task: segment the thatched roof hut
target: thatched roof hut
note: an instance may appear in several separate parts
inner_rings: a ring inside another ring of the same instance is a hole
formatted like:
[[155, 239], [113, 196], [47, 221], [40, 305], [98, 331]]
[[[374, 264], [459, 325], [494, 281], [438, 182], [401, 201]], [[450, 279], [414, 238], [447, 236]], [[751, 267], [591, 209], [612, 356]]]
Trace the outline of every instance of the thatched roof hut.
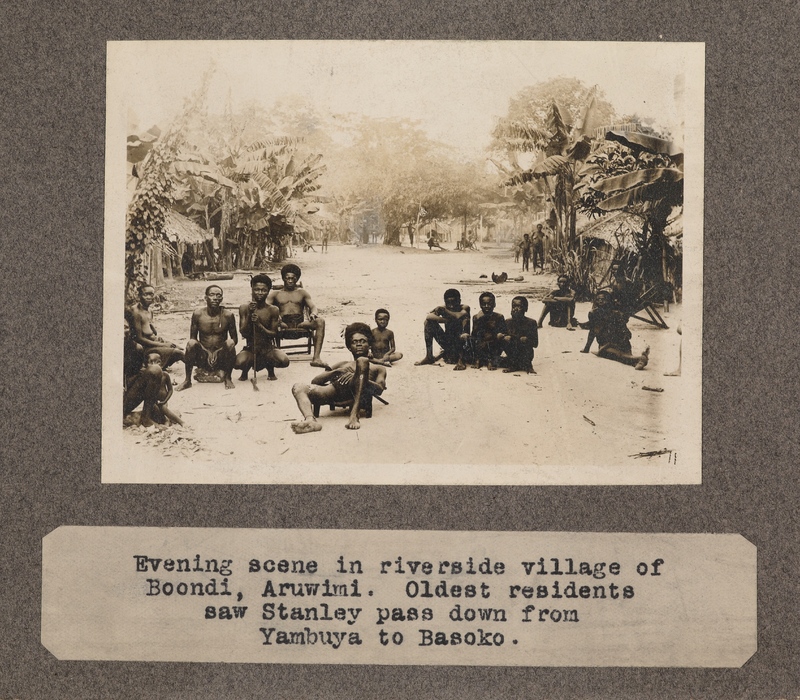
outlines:
[[168, 211], [164, 226], [167, 239], [173, 243], [196, 244], [201, 244], [213, 234], [203, 229], [190, 219], [174, 211]]

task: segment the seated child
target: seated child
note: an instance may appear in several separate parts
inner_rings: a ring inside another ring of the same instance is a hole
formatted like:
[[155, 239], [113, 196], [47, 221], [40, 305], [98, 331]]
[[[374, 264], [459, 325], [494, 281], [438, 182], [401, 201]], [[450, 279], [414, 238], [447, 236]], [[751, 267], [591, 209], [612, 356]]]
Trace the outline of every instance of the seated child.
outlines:
[[403, 354], [396, 351], [394, 336], [393, 332], [387, 328], [390, 317], [388, 310], [382, 308], [375, 311], [375, 319], [377, 327], [372, 329], [371, 334], [370, 351], [370, 359], [377, 363], [384, 364], [388, 366], [402, 359]]
[[505, 373], [511, 373], [519, 371], [536, 374], [531, 365], [534, 355], [534, 348], [538, 347], [538, 331], [536, 322], [525, 315], [528, 309], [528, 300], [523, 296], [517, 296], [512, 299], [511, 310], [511, 318], [506, 321], [507, 333], [503, 338], [506, 360], [506, 366]]
[[144, 365], [136, 375], [126, 376], [123, 411], [123, 415], [127, 416], [142, 402], [143, 406], [140, 422], [141, 426], [148, 427], [155, 423], [170, 425], [175, 424], [183, 425], [182, 420], [168, 408], [167, 404], [173, 393], [171, 378], [167, 373], [163, 372], [161, 364], [162, 360], [160, 352], [151, 349], [146, 355]]
[[503, 349], [502, 344], [503, 339], [507, 332], [505, 319], [502, 315], [495, 312], [496, 302], [494, 294], [490, 292], [483, 292], [479, 298], [480, 312], [473, 317], [473, 324], [472, 335], [474, 358], [473, 368], [477, 369], [485, 362], [489, 370], [497, 370], [501, 353]]

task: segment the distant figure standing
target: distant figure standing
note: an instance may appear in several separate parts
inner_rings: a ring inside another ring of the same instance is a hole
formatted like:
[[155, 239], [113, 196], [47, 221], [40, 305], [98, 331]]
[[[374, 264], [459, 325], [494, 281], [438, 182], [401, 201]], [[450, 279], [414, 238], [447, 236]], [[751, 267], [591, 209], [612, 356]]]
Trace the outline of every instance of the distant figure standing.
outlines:
[[532, 249], [532, 243], [530, 238], [530, 234], [525, 233], [523, 239], [521, 246], [522, 258], [522, 271], [529, 271], [529, 266]]
[[323, 233], [322, 237], [321, 252], [326, 253], [328, 252], [328, 245], [329, 235], [327, 229]]
[[193, 273], [194, 269], [194, 257], [193, 252], [191, 247], [188, 247], [184, 252], [181, 258], [181, 269], [185, 277], [189, 277]]
[[539, 262], [542, 274], [544, 271], [544, 244], [545, 236], [542, 224], [538, 224], [532, 243], [532, 252], [534, 273], [536, 271], [537, 261]]

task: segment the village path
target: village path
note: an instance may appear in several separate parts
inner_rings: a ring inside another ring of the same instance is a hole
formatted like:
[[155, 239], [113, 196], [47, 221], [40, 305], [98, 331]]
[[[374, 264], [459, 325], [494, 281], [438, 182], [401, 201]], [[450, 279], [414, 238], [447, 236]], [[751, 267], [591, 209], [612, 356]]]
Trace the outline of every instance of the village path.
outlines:
[[[373, 326], [374, 310], [383, 306], [391, 311], [390, 325], [404, 359], [388, 370], [386, 406], [376, 403], [373, 418], [363, 420], [359, 431], [347, 431], [345, 412], [321, 409], [322, 432], [297, 436], [289, 425], [300, 417], [290, 390], [294, 382], [308, 382], [318, 371], [298, 357], [270, 383], [261, 372], [258, 393], [248, 383], [235, 381], [236, 389], [226, 391], [221, 384], [195, 384], [192, 389], [174, 395], [169, 405], [181, 413], [188, 427], [154, 431], [136, 427], [124, 429], [124, 453], [103, 469], [105, 481], [212, 483], [656, 483], [674, 481], [677, 453], [682, 441], [683, 379], [662, 376], [677, 366], [680, 337], [674, 331], [680, 321], [681, 304], [665, 314], [669, 331], [631, 320], [634, 353], [651, 345], [651, 362], [644, 372], [581, 352], [587, 332], [543, 327], [534, 363], [535, 375], [505, 374], [484, 369], [453, 372], [451, 365], [413, 366], [425, 354], [421, 328], [425, 314], [442, 302], [443, 290], [452, 286], [461, 289], [463, 301], [478, 311], [478, 295], [487, 288], [498, 296], [497, 311], [509, 316], [511, 297], [524, 293], [531, 302], [528, 315], [537, 319], [544, 294], [555, 285], [555, 275], [524, 273], [524, 281], [492, 284], [491, 273], [506, 271], [511, 279], [521, 274], [508, 248], [486, 248], [481, 251], [431, 251], [406, 247], [336, 245], [328, 253], [298, 252], [292, 260], [303, 269], [302, 280], [328, 324], [323, 358], [330, 363], [349, 358], [340, 333], [349, 322], [364, 321]], [[177, 311], [158, 314], [155, 320], [159, 334], [183, 346], [188, 338], [190, 309], [201, 304], [206, 282], [176, 280], [168, 291]], [[249, 298], [248, 274], [236, 273], [234, 280], [221, 282], [227, 307], [233, 309]], [[591, 305], [582, 302], [575, 313], [584, 321]], [[175, 383], [183, 380], [183, 365], [170, 370]], [[673, 450], [651, 459], [633, 456], [663, 450]], [[643, 390], [643, 386], [664, 390], [660, 392]]]

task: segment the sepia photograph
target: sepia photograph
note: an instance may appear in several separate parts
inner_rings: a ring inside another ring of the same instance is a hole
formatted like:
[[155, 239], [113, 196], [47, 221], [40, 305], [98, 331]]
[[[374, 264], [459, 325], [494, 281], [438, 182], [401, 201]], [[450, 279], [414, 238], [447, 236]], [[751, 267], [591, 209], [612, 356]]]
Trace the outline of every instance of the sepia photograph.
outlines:
[[102, 481], [108, 483], [421, 484], [697, 484], [702, 482], [701, 445], [704, 45], [697, 43], [451, 41], [147, 41], [107, 43], [105, 250], [104, 255]]

